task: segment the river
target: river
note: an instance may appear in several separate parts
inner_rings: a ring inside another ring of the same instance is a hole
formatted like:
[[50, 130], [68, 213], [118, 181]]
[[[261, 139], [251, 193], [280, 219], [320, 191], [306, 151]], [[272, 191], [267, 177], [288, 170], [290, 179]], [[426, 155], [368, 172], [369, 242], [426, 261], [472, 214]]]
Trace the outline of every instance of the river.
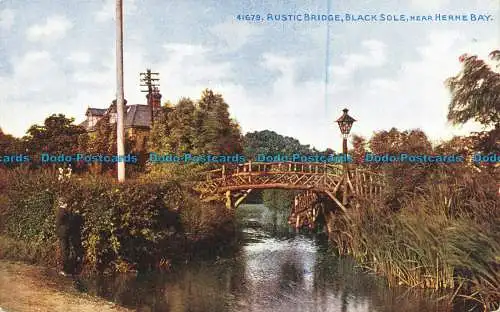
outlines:
[[97, 295], [138, 311], [197, 312], [234, 312], [239, 311], [272, 312], [397, 312], [447, 311], [436, 305], [432, 299], [428, 296], [409, 293], [403, 289], [388, 289], [381, 278], [365, 273], [350, 259], [337, 257], [330, 251], [324, 239], [305, 235], [293, 235], [285, 222], [285, 216], [271, 213], [264, 205], [241, 205], [236, 217], [244, 224], [244, 242], [239, 251], [231, 255], [208, 261], [198, 261], [175, 267], [173, 272], [141, 275], [85, 279], [83, 283], [90, 294]]

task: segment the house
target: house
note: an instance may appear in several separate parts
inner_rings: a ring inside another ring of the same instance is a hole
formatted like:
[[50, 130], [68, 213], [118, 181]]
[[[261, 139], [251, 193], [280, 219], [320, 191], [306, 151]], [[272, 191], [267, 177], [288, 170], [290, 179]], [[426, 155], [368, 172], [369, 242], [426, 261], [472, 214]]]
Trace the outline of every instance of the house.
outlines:
[[[161, 97], [162, 97], [157, 88], [154, 88], [150, 94], [149, 92], [146, 96], [148, 104], [128, 104], [125, 99], [124, 124], [125, 134], [130, 138], [134, 138], [139, 149], [143, 150], [145, 149], [147, 137], [152, 126], [153, 121], [152, 117], [161, 106]], [[108, 108], [88, 108], [85, 114], [86, 118], [80, 125], [84, 127], [91, 136], [96, 130], [97, 122], [103, 118], [108, 118], [110, 123], [116, 123], [117, 119], [116, 100], [113, 100], [111, 104]]]

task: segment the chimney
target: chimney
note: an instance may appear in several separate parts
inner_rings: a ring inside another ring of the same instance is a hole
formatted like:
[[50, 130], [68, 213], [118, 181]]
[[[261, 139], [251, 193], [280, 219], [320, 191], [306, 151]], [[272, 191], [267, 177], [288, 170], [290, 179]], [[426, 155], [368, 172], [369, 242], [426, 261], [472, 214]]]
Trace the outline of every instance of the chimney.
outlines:
[[161, 100], [162, 96], [159, 92], [158, 88], [154, 87], [151, 93], [146, 94], [148, 106], [149, 105], [152, 106], [152, 109], [155, 110], [159, 109], [161, 106]]
[[[111, 106], [113, 111], [115, 112], [117, 111], [116, 104], [117, 106], [117, 101], [115, 98], [112, 102]], [[125, 98], [124, 100], [124, 104], [126, 107], [127, 103], [127, 101]]]
[[160, 94], [158, 89], [157, 87], [153, 87], [150, 93], [146, 94], [147, 102], [148, 106], [150, 107], [151, 115], [151, 126], [153, 125], [155, 116], [158, 110], [160, 109], [161, 105], [161, 99], [162, 95]]

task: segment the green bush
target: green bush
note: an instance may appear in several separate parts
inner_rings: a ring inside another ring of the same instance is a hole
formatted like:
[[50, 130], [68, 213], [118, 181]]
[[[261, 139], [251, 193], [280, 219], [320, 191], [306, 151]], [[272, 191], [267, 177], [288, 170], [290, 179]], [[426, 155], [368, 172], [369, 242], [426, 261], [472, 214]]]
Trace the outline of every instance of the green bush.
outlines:
[[108, 181], [81, 181], [70, 182], [64, 196], [70, 209], [79, 211], [83, 217], [84, 223], [82, 234], [83, 242], [87, 257], [87, 265], [89, 269], [101, 271], [109, 267], [113, 269], [124, 269], [126, 263], [137, 269], [143, 269], [155, 265], [162, 251], [162, 247], [171, 235], [171, 227], [178, 227], [176, 215], [178, 210], [182, 209], [182, 203], [185, 195], [179, 185], [175, 183], [160, 184], [156, 183], [143, 184], [137, 184], [132, 181], [121, 184]]
[[57, 265], [57, 258], [53, 252], [58, 249], [57, 242], [46, 243], [23, 241], [9, 237], [10, 236], [0, 235], [0, 259], [7, 259], [17, 261], [21, 261], [32, 264], [42, 264], [54, 267]]
[[25, 241], [42, 243], [47, 242], [53, 242], [55, 238], [54, 234], [55, 226], [54, 201], [57, 191], [57, 182], [55, 170], [46, 169], [48, 170], [34, 172], [26, 168], [17, 168], [7, 172], [8, 182], [5, 196], [6, 198], [4, 216], [4, 231], [14, 238]]
[[[225, 211], [223, 205], [209, 205], [202, 203], [177, 182], [160, 183], [149, 180], [129, 180], [125, 183], [117, 183], [112, 179], [101, 176], [85, 175], [81, 176], [75, 175], [65, 182], [58, 182], [56, 170], [30, 171], [26, 169], [17, 169], [9, 173], [9, 183], [5, 193], [9, 203], [1, 220], [4, 225], [4, 236], [17, 241], [10, 250], [20, 250], [17, 245], [24, 243], [26, 258], [48, 246], [57, 246], [57, 238], [55, 234], [55, 225], [56, 199], [61, 196], [68, 205], [68, 209], [82, 216], [84, 221], [82, 232], [82, 243], [86, 253], [85, 270], [92, 271], [115, 270], [121, 271], [133, 269], [144, 270], [157, 265], [163, 259], [170, 256], [167, 252], [173, 251], [168, 245], [172, 242], [174, 233], [203, 233], [205, 237], [224, 237], [232, 222], [232, 216]], [[11, 251], [2, 254], [11, 257]], [[177, 240], [185, 241], [182, 237]]]

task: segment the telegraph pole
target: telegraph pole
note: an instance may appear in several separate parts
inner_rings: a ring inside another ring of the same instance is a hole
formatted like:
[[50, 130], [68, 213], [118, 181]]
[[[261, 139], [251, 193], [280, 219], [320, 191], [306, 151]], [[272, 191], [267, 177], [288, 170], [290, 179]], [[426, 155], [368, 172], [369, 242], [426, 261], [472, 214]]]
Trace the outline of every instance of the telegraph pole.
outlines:
[[147, 89], [145, 90], [141, 90], [141, 92], [147, 92], [147, 100], [148, 100], [147, 104], [149, 105], [151, 112], [151, 125], [152, 127], [154, 121], [153, 106], [153, 91], [158, 91], [157, 87], [159, 87], [159, 79], [158, 77], [159, 73], [153, 72], [151, 72], [151, 69], [147, 69], [145, 73], [140, 73], [141, 79], [140, 78], [141, 84], [139, 85], [143, 87], [147, 87]]
[[124, 157], [125, 153], [124, 134], [124, 92], [123, 57], [123, 11], [122, 0], [116, 0], [116, 58], [117, 90], [116, 94], [117, 100], [117, 146], [118, 164], [117, 162], [118, 170], [118, 182], [125, 182], [125, 166]]

